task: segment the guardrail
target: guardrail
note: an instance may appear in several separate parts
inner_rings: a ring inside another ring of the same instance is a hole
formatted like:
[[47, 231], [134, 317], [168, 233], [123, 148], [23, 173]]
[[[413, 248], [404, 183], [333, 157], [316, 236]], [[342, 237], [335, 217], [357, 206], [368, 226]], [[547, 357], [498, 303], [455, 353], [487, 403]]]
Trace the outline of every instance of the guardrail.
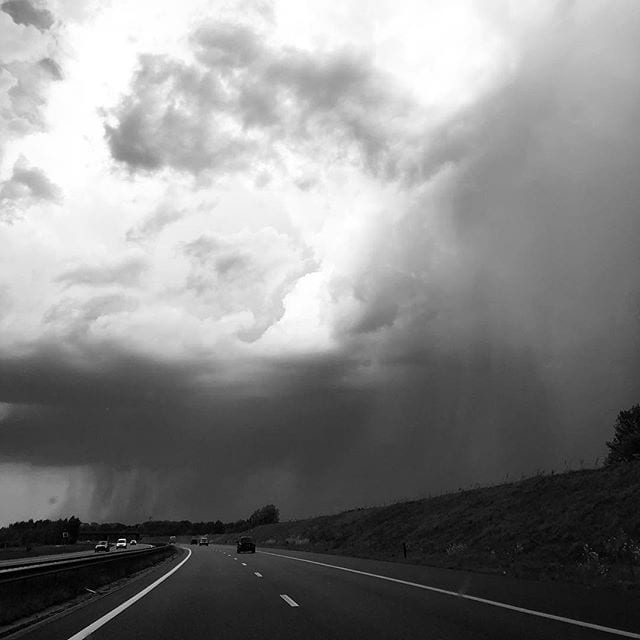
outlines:
[[151, 555], [162, 551], [170, 545], [162, 544], [148, 548], [123, 552], [106, 553], [94, 556], [87, 556], [72, 558], [54, 558], [41, 563], [29, 562], [0, 569], [0, 584], [56, 573], [112, 562], [130, 562], [142, 556]]
[[86, 566], [101, 564], [105, 562], [114, 562], [128, 560], [155, 553], [169, 546], [165, 544], [156, 544], [149, 548], [123, 552], [109, 552], [98, 555], [89, 555], [72, 558], [51, 558], [42, 562], [38, 562], [33, 558], [21, 564], [12, 564], [6, 567], [0, 567], [0, 584], [31, 577], [75, 569]]
[[175, 552], [175, 546], [166, 544], [133, 551], [106, 553], [68, 559], [52, 559], [42, 563], [8, 567], [0, 571], [0, 626], [15, 623], [15, 621], [76, 597], [81, 594], [95, 594], [97, 589], [105, 585], [124, 578], [161, 560], [163, 555], [167, 557]]

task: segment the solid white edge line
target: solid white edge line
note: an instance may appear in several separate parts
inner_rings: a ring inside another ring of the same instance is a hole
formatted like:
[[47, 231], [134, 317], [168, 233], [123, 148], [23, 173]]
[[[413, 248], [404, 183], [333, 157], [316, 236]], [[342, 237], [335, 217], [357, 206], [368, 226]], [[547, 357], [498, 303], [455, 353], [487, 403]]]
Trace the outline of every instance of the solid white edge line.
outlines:
[[465, 594], [430, 586], [372, 573], [306, 559], [268, 552], [260, 551], [260, 553], [322, 566], [384, 580], [456, 597], [510, 610], [517, 612], [599, 631], [611, 634], [640, 640], [640, 634], [623, 630], [600, 625], [516, 606], [501, 602]]
[[186, 549], [188, 553], [187, 557], [172, 569], [138, 593], [130, 598], [126, 601], [86, 627], [69, 638], [68, 640], [83, 640], [89, 636], [98, 629], [114, 618], [150, 592], [184, 565], [189, 559], [192, 553], [190, 549]]
[[288, 604], [292, 607], [299, 607], [299, 604], [295, 602], [292, 598], [285, 594], [280, 594], [280, 597]]

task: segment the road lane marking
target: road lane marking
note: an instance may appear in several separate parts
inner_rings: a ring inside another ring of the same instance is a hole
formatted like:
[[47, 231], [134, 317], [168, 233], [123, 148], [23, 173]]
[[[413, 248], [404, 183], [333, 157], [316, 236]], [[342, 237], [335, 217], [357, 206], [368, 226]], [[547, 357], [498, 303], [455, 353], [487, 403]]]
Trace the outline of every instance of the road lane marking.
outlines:
[[295, 602], [292, 598], [285, 594], [280, 594], [280, 597], [288, 604], [292, 607], [299, 607], [299, 604]]
[[246, 568], [247, 564], [246, 563], [241, 563], [243, 567], [244, 565]]
[[516, 606], [501, 602], [470, 595], [395, 578], [316, 561], [275, 553], [260, 551], [260, 553], [317, 565], [397, 583], [463, 599], [469, 600], [525, 614], [569, 624], [576, 626], [600, 631], [614, 635], [640, 640], [640, 634], [632, 632], [596, 624]]
[[138, 593], [130, 598], [126, 601], [86, 627], [69, 638], [68, 640], [83, 640], [88, 637], [98, 629], [114, 618], [143, 597], [168, 578], [185, 564], [189, 559], [192, 553], [190, 549], [187, 549], [188, 554], [186, 558], [182, 560], [179, 564]]
[[260, 578], [262, 578], [263, 577], [261, 573], [257, 572], [254, 572], [254, 576], [255, 575]]
[[233, 558], [235, 562], [236, 561], [239, 559], [236, 557]]

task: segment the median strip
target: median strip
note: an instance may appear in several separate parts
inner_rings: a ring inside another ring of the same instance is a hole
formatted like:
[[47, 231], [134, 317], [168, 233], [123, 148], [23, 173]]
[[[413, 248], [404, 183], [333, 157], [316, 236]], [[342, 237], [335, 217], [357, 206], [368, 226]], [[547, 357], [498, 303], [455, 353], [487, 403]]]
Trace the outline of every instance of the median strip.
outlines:
[[[430, 586], [372, 573], [316, 561], [269, 552], [259, 551], [263, 554], [312, 564], [383, 580], [455, 597], [509, 610], [529, 615], [552, 620], [576, 626], [600, 631], [614, 635], [640, 640], [640, 634], [596, 624], [516, 606], [501, 602]], [[281, 595], [282, 599], [286, 597]]]

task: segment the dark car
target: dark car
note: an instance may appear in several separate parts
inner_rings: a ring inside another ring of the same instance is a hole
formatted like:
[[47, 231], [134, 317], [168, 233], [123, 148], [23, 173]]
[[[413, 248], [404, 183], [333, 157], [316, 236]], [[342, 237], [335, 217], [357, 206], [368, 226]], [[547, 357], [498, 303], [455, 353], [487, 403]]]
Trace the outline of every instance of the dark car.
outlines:
[[198, 545], [198, 539], [196, 538], [192, 538], [190, 542], [191, 545]]
[[239, 554], [245, 552], [252, 553], [256, 553], [256, 547], [255, 543], [251, 537], [247, 536], [242, 536], [237, 542], [237, 553]]

